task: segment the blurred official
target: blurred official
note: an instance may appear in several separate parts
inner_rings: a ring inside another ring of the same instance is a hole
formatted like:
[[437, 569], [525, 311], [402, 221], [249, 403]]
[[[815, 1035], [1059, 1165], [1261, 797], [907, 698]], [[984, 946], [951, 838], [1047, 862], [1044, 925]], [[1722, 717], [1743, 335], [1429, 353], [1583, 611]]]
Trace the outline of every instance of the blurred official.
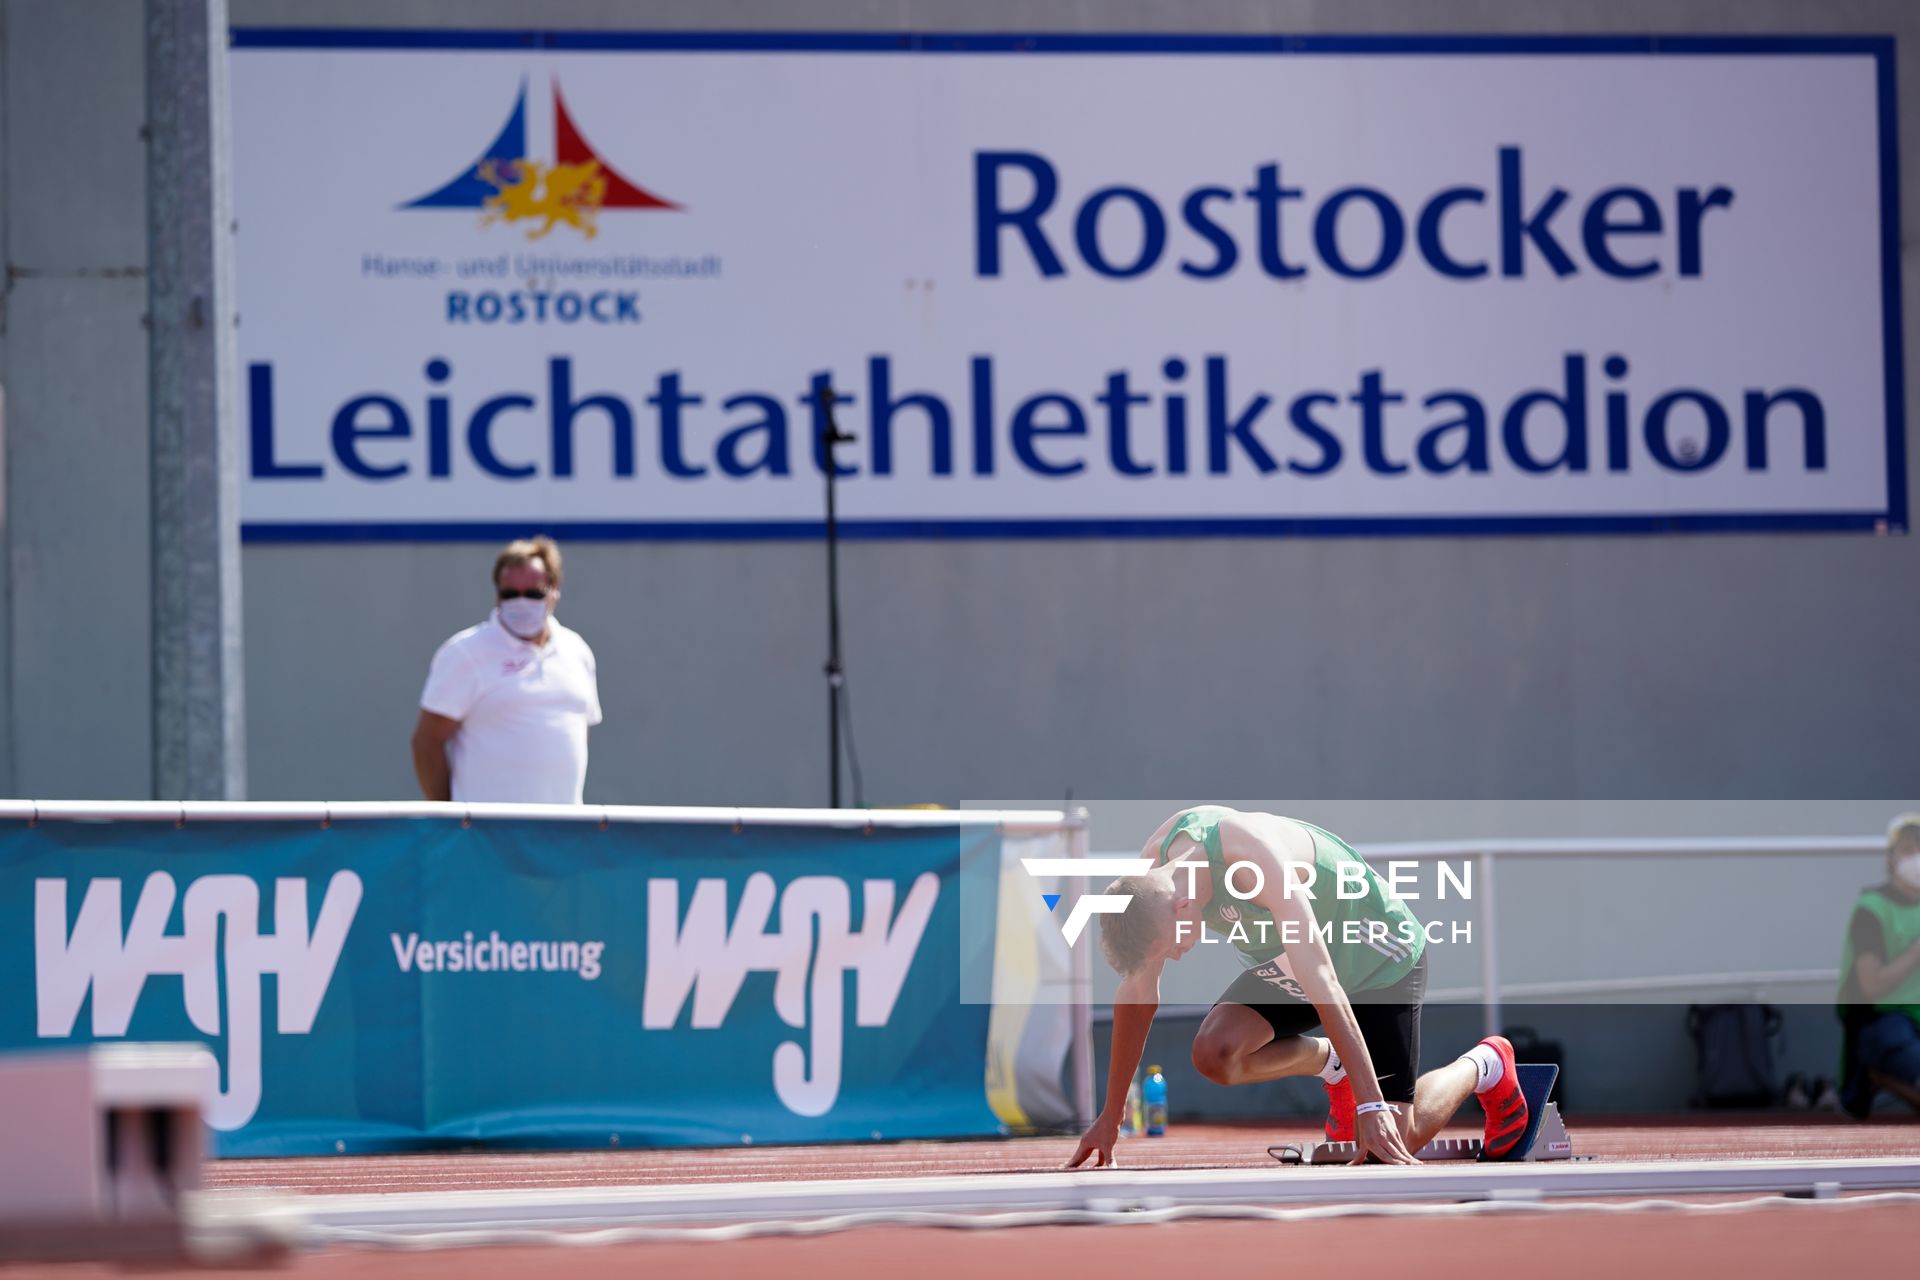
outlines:
[[1843, 1029], [1841, 1101], [1844, 1109], [1861, 1119], [1869, 1114], [1876, 1091], [1886, 1090], [1920, 1111], [1920, 813], [1905, 813], [1889, 827], [1886, 882], [1860, 892], [1849, 926], [1843, 956], [1840, 1007]]
[[576, 804], [582, 801], [588, 761], [588, 728], [602, 721], [594, 655], [585, 640], [553, 618], [563, 576], [560, 552], [553, 540], [544, 536], [510, 543], [497, 555], [492, 572], [496, 606], [486, 620], [451, 637], [435, 653], [420, 701], [421, 710], [411, 743], [422, 795], [431, 800]]

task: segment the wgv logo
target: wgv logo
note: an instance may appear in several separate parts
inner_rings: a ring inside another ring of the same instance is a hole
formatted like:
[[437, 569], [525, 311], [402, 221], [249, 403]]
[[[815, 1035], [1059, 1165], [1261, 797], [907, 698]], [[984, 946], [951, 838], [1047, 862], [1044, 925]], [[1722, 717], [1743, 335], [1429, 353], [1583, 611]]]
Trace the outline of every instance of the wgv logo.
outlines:
[[[310, 1032], [364, 891], [359, 876], [340, 870], [329, 881], [316, 921], [309, 927], [307, 880], [281, 877], [274, 884], [274, 931], [260, 934], [260, 885], [249, 875], [205, 875], [190, 883], [181, 907], [182, 932], [165, 932], [178, 895], [173, 877], [161, 871], [147, 877], [123, 934], [122, 883], [119, 879], [91, 879], [70, 933], [67, 879], [35, 879], [35, 970], [38, 1035], [46, 1039], [71, 1036], [88, 991], [92, 991], [92, 1034], [97, 1037], [123, 1037], [149, 976], [181, 975], [187, 1017], [201, 1034], [226, 1038], [225, 1085], [205, 1117], [216, 1130], [234, 1130], [251, 1120], [261, 1099], [261, 977], [276, 975], [279, 1034]], [[221, 1011], [222, 959], [227, 1009]], [[218, 948], [222, 919], [225, 923], [225, 951]]]
[[441, 187], [402, 206], [409, 209], [482, 209], [481, 224], [529, 221], [527, 239], [539, 239], [562, 223], [591, 238], [597, 234], [594, 218], [601, 209], [676, 209], [681, 207], [629, 181], [597, 155], [578, 130], [562, 99], [557, 80], [552, 84], [553, 144], [551, 159], [533, 158], [527, 145], [527, 87], [524, 79], [513, 110], [497, 137], [475, 162]]
[[[1089, 880], [1143, 874], [1154, 866], [1152, 859], [1119, 857], [1057, 858], [1032, 857], [1020, 859], [1028, 874], [1034, 877], [1054, 877], [1077, 880]], [[1101, 894], [1078, 895], [1062, 927], [1062, 933], [1069, 947], [1076, 944], [1094, 914], [1121, 914], [1132, 900], [1131, 894]], [[1042, 894], [1050, 912], [1056, 908], [1060, 895], [1056, 893]]]
[[[855, 1026], [884, 1027], [889, 1020], [940, 892], [938, 875], [922, 873], [895, 915], [895, 882], [885, 879], [865, 880], [860, 930], [850, 930], [850, 885], [835, 875], [797, 877], [780, 893], [771, 874], [755, 873], [747, 879], [730, 924], [725, 879], [699, 879], [682, 919], [679, 881], [667, 877], [648, 881], [648, 950], [642, 1024], [649, 1030], [671, 1030], [691, 993], [693, 1029], [721, 1028], [749, 971], [774, 972], [774, 1011], [788, 1027], [808, 1030], [808, 1048], [789, 1040], [778, 1045], [772, 1058], [772, 1081], [779, 1100], [796, 1115], [823, 1116], [834, 1107], [842, 1077], [844, 973], [857, 973]], [[777, 899], [780, 911], [778, 930], [766, 929]]]

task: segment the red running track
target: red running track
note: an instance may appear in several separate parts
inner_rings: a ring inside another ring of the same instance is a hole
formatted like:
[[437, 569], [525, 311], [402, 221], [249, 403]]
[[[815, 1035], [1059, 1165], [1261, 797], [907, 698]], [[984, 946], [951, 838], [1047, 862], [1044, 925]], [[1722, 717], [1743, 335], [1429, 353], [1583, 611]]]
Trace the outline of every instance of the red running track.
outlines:
[[[287, 1192], [345, 1193], [769, 1181], [1057, 1170], [1072, 1154], [1077, 1140], [1061, 1137], [982, 1141], [584, 1152], [445, 1152], [432, 1154], [219, 1161], [207, 1166], [206, 1185]], [[1906, 1118], [1863, 1125], [1831, 1116], [1784, 1119], [1762, 1117], [1568, 1121], [1576, 1154], [1604, 1159], [1801, 1158], [1920, 1156], [1920, 1120]], [[1271, 1167], [1268, 1145], [1312, 1140], [1318, 1131], [1293, 1120], [1272, 1127], [1176, 1126], [1166, 1138], [1123, 1140], [1116, 1154], [1122, 1164], [1139, 1169]]]
[[[338, 1252], [304, 1255], [271, 1272], [220, 1271], [218, 1280], [320, 1280], [514, 1280], [551, 1272], [575, 1280], [630, 1280], [651, 1275], [684, 1280], [749, 1276], [796, 1280], [848, 1280], [868, 1276], [939, 1280], [1091, 1277], [1095, 1280], [1194, 1280], [1215, 1276], [1238, 1280], [1299, 1274], [1362, 1277], [1405, 1271], [1421, 1280], [1494, 1280], [1507, 1274], [1556, 1280], [1732, 1276], [1745, 1280], [1806, 1280], [1806, 1276], [1894, 1276], [1911, 1270], [1920, 1218], [1912, 1207], [1846, 1207], [1829, 1202], [1818, 1207], [1778, 1208], [1726, 1218], [1643, 1213], [1626, 1219], [1589, 1213], [1490, 1220], [1364, 1219], [1280, 1224], [1240, 1221], [1139, 1226], [1047, 1227], [967, 1232], [926, 1228], [872, 1228], [810, 1239], [757, 1239], [723, 1243], [668, 1243], [567, 1249], [519, 1247], [422, 1253]], [[90, 1266], [44, 1269], [45, 1280], [126, 1280], [127, 1271]]]
[[[222, 1269], [223, 1280], [259, 1275], [265, 1280], [508, 1280], [563, 1267], [570, 1280], [665, 1275], [681, 1280], [761, 1274], [792, 1280], [838, 1280], [906, 1272], [915, 1280], [1087, 1276], [1110, 1280], [1207, 1274], [1270, 1275], [1286, 1264], [1360, 1276], [1409, 1268], [1423, 1280], [1479, 1280], [1510, 1273], [1599, 1280], [1729, 1273], [1747, 1280], [1803, 1280], [1807, 1275], [1900, 1275], [1920, 1245], [1920, 1211], [1912, 1207], [1800, 1201], [1732, 1217], [1640, 1212], [1624, 1217], [1591, 1211], [1491, 1218], [1368, 1218], [1281, 1224], [1245, 1221], [975, 1231], [877, 1227], [809, 1239], [767, 1238], [717, 1243], [652, 1243], [595, 1248], [505, 1247], [416, 1253], [337, 1249], [298, 1255], [269, 1270]], [[447, 1153], [409, 1156], [219, 1162], [207, 1169], [210, 1185], [301, 1192], [341, 1192], [528, 1187], [1051, 1170], [1073, 1151], [1069, 1137], [994, 1142], [590, 1153]], [[1687, 1120], [1571, 1122], [1576, 1151], [1602, 1159], [1920, 1156], [1920, 1122], [1902, 1121], [1857, 1125], [1835, 1119]], [[1122, 1162], [1140, 1168], [1265, 1166], [1267, 1144], [1311, 1138], [1312, 1129], [1291, 1125], [1268, 1128], [1181, 1126], [1165, 1139], [1130, 1139], [1119, 1149]], [[126, 1270], [102, 1264], [10, 1268], [7, 1280], [125, 1280]]]

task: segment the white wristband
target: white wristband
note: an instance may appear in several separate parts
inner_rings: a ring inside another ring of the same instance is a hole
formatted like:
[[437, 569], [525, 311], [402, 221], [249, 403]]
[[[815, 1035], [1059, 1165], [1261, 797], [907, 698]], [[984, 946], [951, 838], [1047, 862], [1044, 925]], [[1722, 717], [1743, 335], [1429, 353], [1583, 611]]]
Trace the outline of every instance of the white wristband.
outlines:
[[1392, 1113], [1397, 1113], [1398, 1108], [1392, 1104], [1384, 1101], [1371, 1101], [1358, 1104], [1355, 1108], [1356, 1116], [1379, 1112]]

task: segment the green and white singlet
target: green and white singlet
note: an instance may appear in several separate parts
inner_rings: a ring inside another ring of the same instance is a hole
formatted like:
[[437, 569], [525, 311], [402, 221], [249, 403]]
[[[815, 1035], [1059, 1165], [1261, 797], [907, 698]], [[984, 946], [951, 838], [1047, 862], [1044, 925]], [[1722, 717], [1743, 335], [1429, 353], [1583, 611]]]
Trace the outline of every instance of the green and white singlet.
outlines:
[[[1390, 987], [1408, 975], [1422, 957], [1427, 939], [1414, 915], [1352, 847], [1333, 834], [1307, 823], [1288, 818], [1312, 837], [1315, 879], [1308, 898], [1341, 987], [1350, 994]], [[1213, 891], [1201, 918], [1205, 927], [1235, 947], [1244, 968], [1272, 970], [1274, 978], [1290, 978], [1281, 928], [1265, 906], [1233, 897], [1227, 887], [1227, 861], [1222, 851], [1219, 824], [1234, 811], [1217, 806], [1202, 806], [1183, 812], [1163, 842], [1157, 858], [1164, 864], [1174, 839], [1184, 833], [1204, 848]], [[1365, 886], [1358, 896], [1340, 898], [1341, 868], [1346, 867], [1347, 886]], [[1253, 874], [1244, 870], [1234, 877], [1234, 886], [1243, 891], [1253, 888]]]

